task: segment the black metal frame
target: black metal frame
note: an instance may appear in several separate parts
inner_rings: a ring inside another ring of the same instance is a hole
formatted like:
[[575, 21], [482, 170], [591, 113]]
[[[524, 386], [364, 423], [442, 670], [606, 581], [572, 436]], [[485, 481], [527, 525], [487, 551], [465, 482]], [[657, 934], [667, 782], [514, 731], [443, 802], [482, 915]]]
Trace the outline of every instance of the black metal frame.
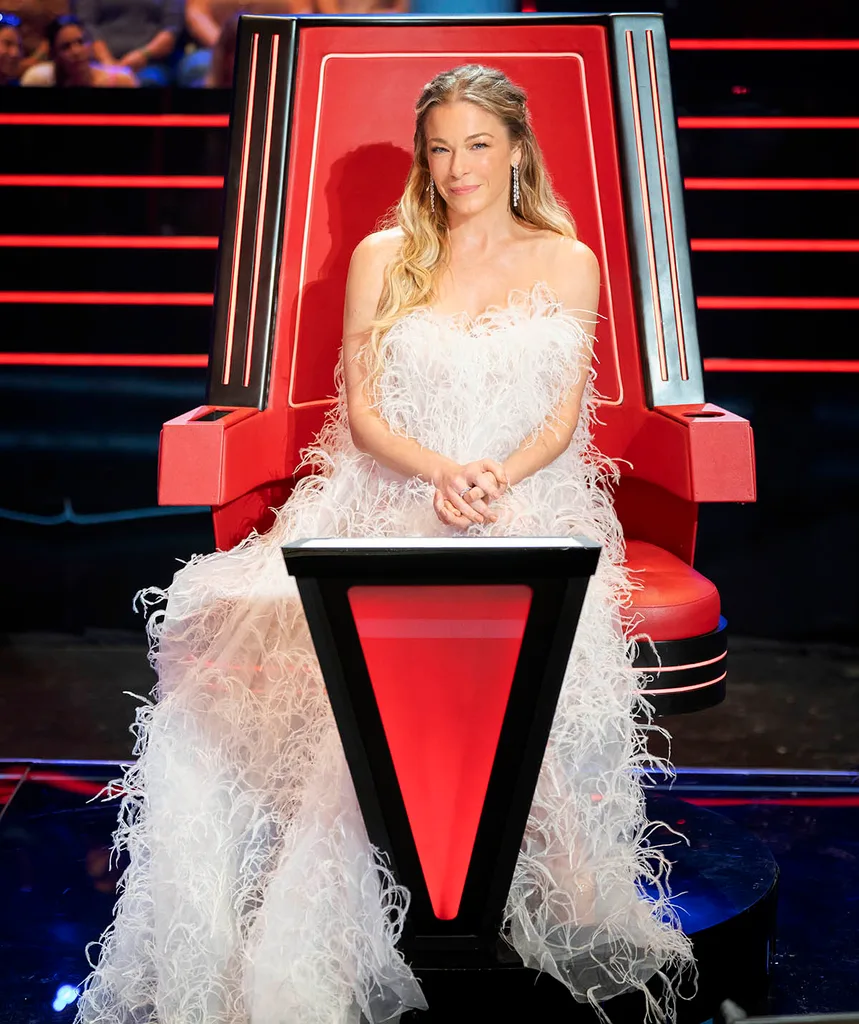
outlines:
[[[357, 551], [353, 548], [313, 551], [296, 544], [283, 548], [287, 566], [297, 583], [370, 840], [388, 856], [395, 877], [409, 887], [412, 901], [402, 943], [414, 965], [493, 964], [501, 920], [589, 578], [596, 569], [600, 547], [589, 542], [559, 550], [530, 549], [525, 538], [522, 547], [500, 551], [490, 542], [470, 547], [460, 543], [452, 549], [408, 550], [408, 540], [393, 542], [390, 550]], [[532, 589], [533, 597], [458, 914], [452, 921], [440, 920], [434, 915], [348, 598], [350, 586], [449, 585], [453, 584], [522, 584]]]

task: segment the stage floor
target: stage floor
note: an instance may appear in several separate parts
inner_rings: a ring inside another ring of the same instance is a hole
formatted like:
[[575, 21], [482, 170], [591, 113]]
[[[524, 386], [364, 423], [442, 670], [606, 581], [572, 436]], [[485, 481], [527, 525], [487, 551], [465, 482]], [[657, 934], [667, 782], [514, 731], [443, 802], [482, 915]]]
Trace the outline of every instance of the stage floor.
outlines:
[[[74, 1017], [74, 989], [86, 972], [84, 948], [110, 920], [118, 871], [109, 866], [108, 849], [115, 808], [95, 799], [105, 783], [120, 772], [116, 763], [21, 761], [0, 763], [0, 1024], [40, 1024], [69, 1021]], [[848, 773], [811, 773], [680, 770], [671, 795], [728, 816], [765, 843], [781, 868], [778, 941], [772, 976], [771, 1009], [779, 1013], [846, 1012], [859, 1009], [859, 775]]]

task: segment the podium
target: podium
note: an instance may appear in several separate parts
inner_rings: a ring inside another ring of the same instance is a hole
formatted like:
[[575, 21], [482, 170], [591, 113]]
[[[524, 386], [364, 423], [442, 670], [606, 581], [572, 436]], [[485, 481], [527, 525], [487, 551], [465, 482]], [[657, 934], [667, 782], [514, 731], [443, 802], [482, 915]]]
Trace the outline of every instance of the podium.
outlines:
[[298, 587], [370, 840], [386, 857], [398, 883], [408, 887], [412, 898], [402, 937], [403, 950], [412, 966], [488, 967], [494, 965], [503, 912], [588, 583], [596, 568], [601, 546], [583, 538], [449, 538], [301, 540], [283, 547], [286, 564]]
[[[487, 1020], [564, 1020], [574, 1024], [595, 1024], [596, 1015], [551, 977], [526, 968], [501, 936], [503, 912], [589, 580], [596, 570], [601, 547], [581, 538], [460, 538], [303, 539], [283, 547], [287, 570], [295, 577], [370, 841], [412, 898], [399, 943], [429, 1002], [429, 1011], [404, 1014], [400, 1024], [451, 1024]], [[664, 821], [690, 841], [673, 847], [675, 889], [685, 931], [692, 941], [699, 972], [697, 993], [679, 1004], [676, 1024], [696, 1024], [714, 1017], [726, 997], [754, 1009], [764, 1005], [774, 938], [778, 869], [764, 844], [722, 816], [657, 792], [647, 799], [652, 819]], [[645, 1008], [639, 992], [611, 998], [607, 1007], [614, 1024], [640, 1024]]]

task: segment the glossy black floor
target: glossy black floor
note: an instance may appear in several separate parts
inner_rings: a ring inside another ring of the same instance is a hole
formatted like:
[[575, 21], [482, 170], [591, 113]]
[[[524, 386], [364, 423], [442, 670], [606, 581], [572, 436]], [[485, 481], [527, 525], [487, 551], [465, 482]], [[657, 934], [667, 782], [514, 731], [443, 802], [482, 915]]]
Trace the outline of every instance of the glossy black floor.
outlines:
[[[93, 762], [6, 762], [0, 762], [0, 1016], [1, 1024], [43, 1024], [73, 1020], [75, 988], [87, 971], [84, 950], [110, 920], [119, 868], [109, 862], [108, 847], [115, 809], [95, 799], [105, 782], [119, 774], [119, 765]], [[679, 772], [671, 794], [730, 817], [764, 842], [776, 858], [781, 870], [778, 942], [771, 979], [770, 1010], [781, 1013], [844, 1012], [859, 1010], [859, 787], [859, 775], [851, 773], [712, 771], [698, 769]], [[713, 910], [705, 902], [691, 912], [706, 915]]]

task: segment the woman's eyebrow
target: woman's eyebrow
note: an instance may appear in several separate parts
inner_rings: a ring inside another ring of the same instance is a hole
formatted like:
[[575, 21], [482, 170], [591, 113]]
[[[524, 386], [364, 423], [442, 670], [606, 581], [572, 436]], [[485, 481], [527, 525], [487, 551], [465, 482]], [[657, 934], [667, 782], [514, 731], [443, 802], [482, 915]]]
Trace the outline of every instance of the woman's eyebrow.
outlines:
[[[467, 142], [473, 139], [484, 136], [491, 138], [495, 138], [492, 133], [486, 132], [479, 132], [468, 136], [465, 141]], [[429, 142], [441, 142], [447, 144], [447, 140], [439, 137], [433, 137], [427, 140]]]

